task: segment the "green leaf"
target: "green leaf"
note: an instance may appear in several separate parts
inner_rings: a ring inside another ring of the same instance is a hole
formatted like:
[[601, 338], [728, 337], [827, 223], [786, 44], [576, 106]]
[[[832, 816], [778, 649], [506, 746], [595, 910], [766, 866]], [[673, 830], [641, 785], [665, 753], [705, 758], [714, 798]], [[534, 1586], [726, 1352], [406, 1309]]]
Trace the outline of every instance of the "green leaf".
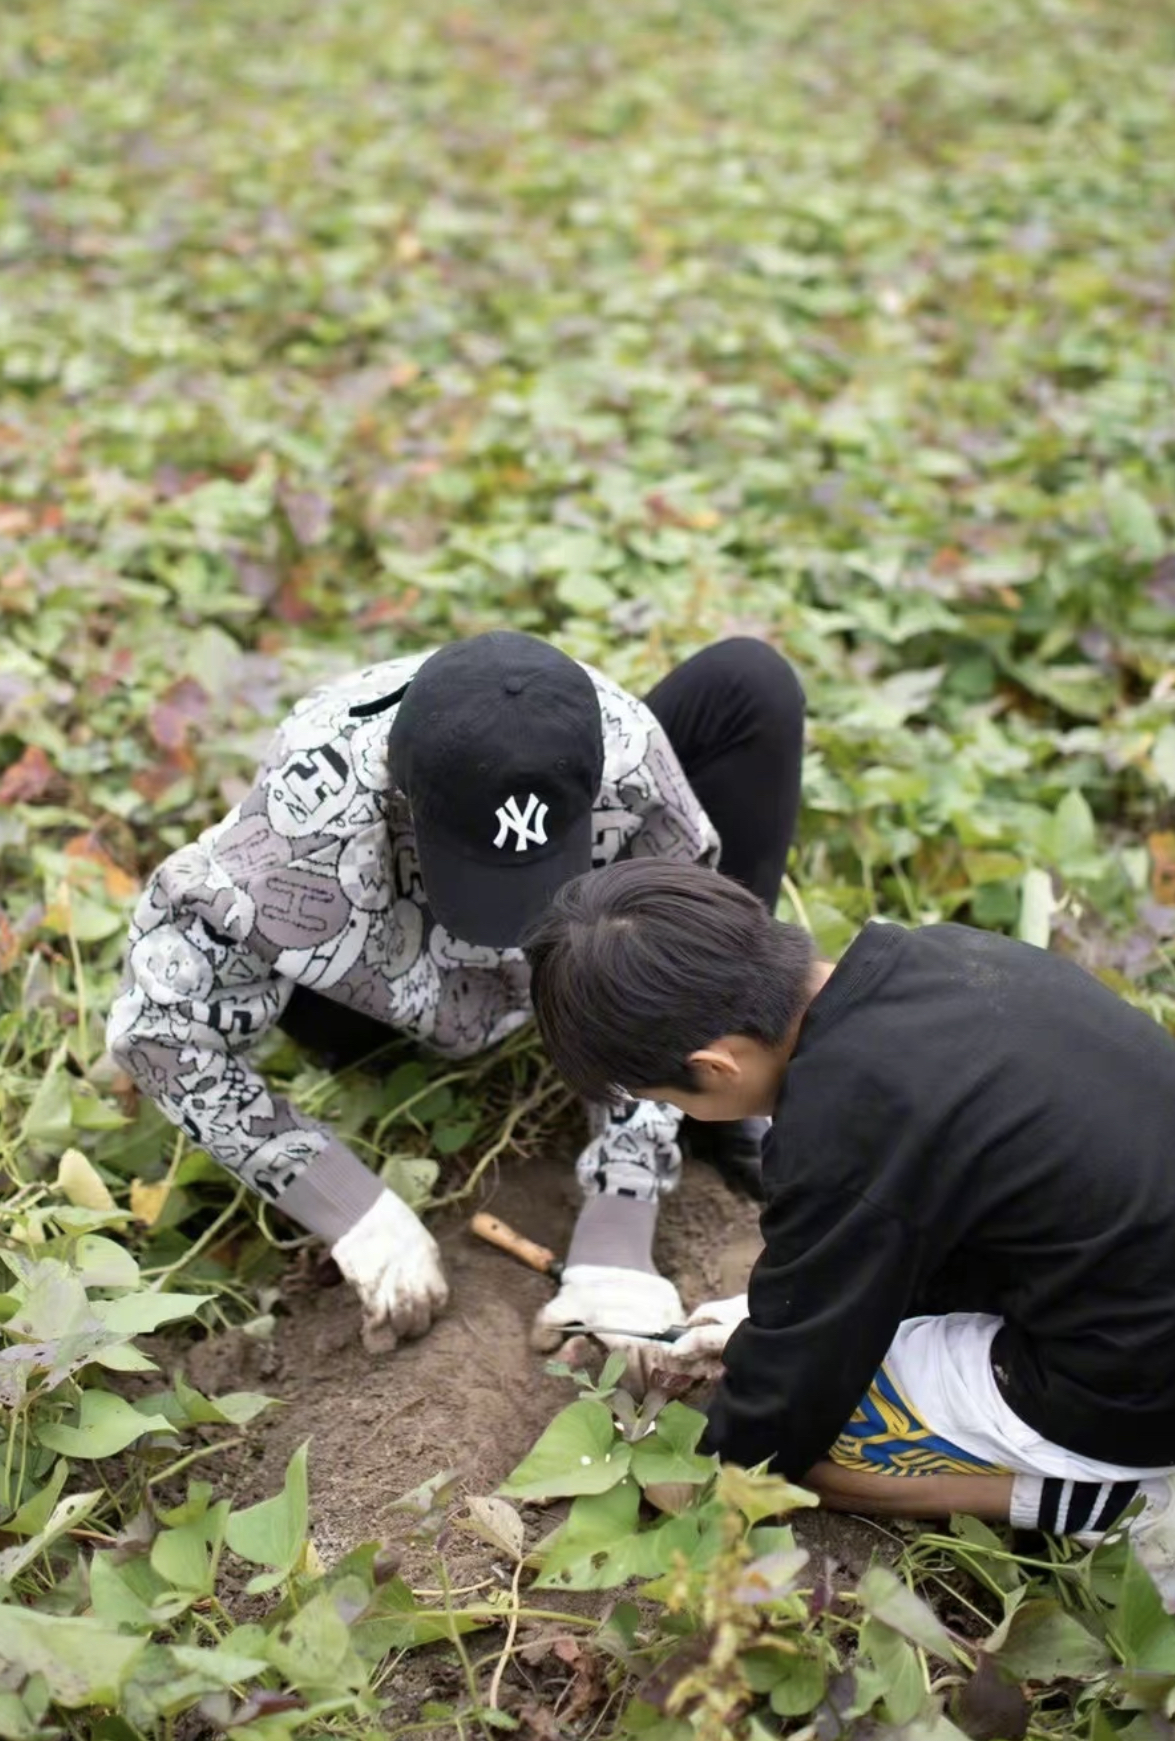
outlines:
[[271, 1633], [267, 1646], [268, 1659], [286, 1681], [310, 1697], [335, 1695], [343, 1689], [356, 1689], [366, 1684], [367, 1668], [352, 1644], [349, 1616], [362, 1612], [368, 1606], [368, 1591], [361, 1580], [347, 1577], [331, 1588], [322, 1590]]
[[180, 1590], [202, 1596], [212, 1594], [216, 1561], [229, 1513], [229, 1501], [221, 1501], [202, 1516], [178, 1526], [160, 1531], [151, 1546], [150, 1565], [170, 1585]]
[[1049, 947], [1055, 904], [1051, 878], [1046, 871], [1031, 867], [1024, 873], [1017, 936], [1022, 941], [1044, 949]]
[[[442, 1155], [448, 1155], [456, 1153], [466, 1146], [477, 1132], [479, 1121], [475, 1118], [440, 1122], [431, 1129], [430, 1142], [437, 1152]], [[439, 1169], [435, 1169], [434, 1177], [429, 1186], [430, 1191]]]
[[695, 1448], [705, 1428], [705, 1416], [676, 1401], [670, 1401], [657, 1417], [654, 1433], [639, 1440], [632, 1448], [631, 1471], [641, 1487], [666, 1482], [704, 1483], [716, 1473], [719, 1464], [716, 1457], [695, 1455]]
[[152, 1333], [165, 1324], [192, 1316], [214, 1296], [209, 1295], [171, 1294], [141, 1292], [125, 1295], [109, 1301], [97, 1300], [89, 1303], [93, 1316], [110, 1331], [129, 1336]]
[[233, 1639], [231, 1634], [228, 1639], [213, 1648], [173, 1644], [169, 1647], [173, 1660], [180, 1669], [189, 1674], [197, 1674], [204, 1680], [220, 1686], [233, 1687], [265, 1673], [270, 1663], [264, 1657], [243, 1654], [233, 1649]]
[[90, 1741], [143, 1741], [140, 1733], [121, 1717], [107, 1716], [100, 1720], [91, 1732]]
[[0, 1604], [0, 1662], [19, 1663], [23, 1676], [43, 1675], [54, 1701], [70, 1710], [88, 1705], [112, 1705], [118, 1702], [120, 1691], [144, 1651], [147, 1640], [117, 1633], [98, 1620], [50, 1615], [31, 1608]]
[[122, 1288], [133, 1289], [139, 1285], [139, 1267], [132, 1254], [123, 1246], [110, 1239], [95, 1234], [84, 1234], [76, 1243], [74, 1260], [79, 1277], [85, 1287], [104, 1289]]
[[22, 1535], [35, 1535], [45, 1528], [56, 1506], [70, 1473], [70, 1467], [65, 1459], [60, 1459], [55, 1465], [52, 1473], [45, 1486], [31, 1496], [3, 1526], [6, 1532]]
[[628, 1471], [631, 1455], [630, 1447], [616, 1438], [611, 1413], [605, 1405], [592, 1399], [580, 1399], [565, 1408], [544, 1432], [531, 1452], [501, 1485], [498, 1492], [509, 1497], [538, 1500], [603, 1492], [619, 1483]]
[[96, 1311], [92, 1310], [81, 1281], [56, 1260], [47, 1260], [33, 1266], [25, 1282], [25, 1296], [21, 1308], [10, 1320], [7, 1327], [9, 1336], [59, 1342], [70, 1335], [87, 1330], [97, 1323]]
[[[96, 1348], [92, 1356], [93, 1363], [109, 1371], [125, 1373], [144, 1373], [158, 1371], [158, 1364], [129, 1341]], [[165, 1408], [161, 1412], [168, 1413]]]
[[41, 1080], [27, 1111], [21, 1129], [21, 1140], [53, 1149], [60, 1149], [66, 1145], [72, 1129], [72, 1080], [63, 1068], [58, 1067], [49, 1071]]
[[78, 1527], [93, 1511], [103, 1496], [102, 1490], [73, 1495], [57, 1503], [39, 1533], [19, 1545], [0, 1553], [0, 1581], [11, 1583], [17, 1577], [57, 1540], [71, 1530]]
[[1053, 848], [1058, 865], [1063, 869], [1080, 870], [1087, 865], [1096, 848], [1096, 826], [1089, 806], [1081, 791], [1071, 790], [1065, 794], [1057, 808], [1052, 830]]
[[699, 1519], [694, 1515], [667, 1518], [649, 1530], [639, 1531], [640, 1490], [633, 1480], [627, 1478], [608, 1491], [576, 1498], [565, 1523], [544, 1545], [536, 1587], [585, 1590], [614, 1588], [634, 1578], [653, 1578], [668, 1570], [679, 1552], [693, 1560], [699, 1544]]
[[886, 1717], [891, 1723], [901, 1726], [913, 1721], [927, 1702], [927, 1691], [917, 1653], [907, 1639], [872, 1615], [861, 1630], [861, 1646], [872, 1661], [884, 1690], [883, 1697]]
[[455, 1632], [461, 1635], [499, 1623], [501, 1616], [495, 1613], [469, 1614], [458, 1609], [424, 1609], [401, 1578], [395, 1577], [379, 1586], [362, 1615], [351, 1625], [354, 1646], [366, 1662], [378, 1662], [390, 1652], [415, 1648], [451, 1638]]
[[858, 1587], [859, 1599], [865, 1611], [894, 1631], [931, 1652], [948, 1660], [954, 1660], [957, 1653], [948, 1633], [928, 1605], [919, 1597], [888, 1567], [873, 1566], [865, 1574]]
[[245, 1425], [267, 1410], [279, 1406], [277, 1400], [261, 1393], [241, 1392], [226, 1393], [211, 1399], [188, 1384], [181, 1373], [177, 1373], [174, 1382], [174, 1397], [170, 1398], [165, 1394], [152, 1399], [152, 1406], [156, 1406], [179, 1424]]
[[42, 1444], [67, 1456], [96, 1459], [112, 1456], [148, 1433], [158, 1432], [170, 1434], [174, 1429], [163, 1415], [145, 1416], [117, 1394], [88, 1388], [82, 1394], [77, 1422], [73, 1425], [51, 1424], [40, 1427], [39, 1437]]
[[1169, 724], [1162, 727], [1156, 735], [1151, 751], [1151, 765], [1160, 783], [1170, 797], [1175, 797], [1175, 724]]
[[814, 1710], [824, 1696], [826, 1684], [826, 1673], [823, 1663], [814, 1657], [802, 1655], [781, 1657], [780, 1671], [770, 1690], [770, 1708], [778, 1715], [791, 1717], [805, 1715]]
[[387, 1186], [410, 1207], [417, 1208], [428, 1201], [440, 1171], [438, 1163], [427, 1157], [393, 1155], [384, 1162], [380, 1170], [380, 1177]]
[[561, 576], [556, 586], [556, 595], [560, 603], [581, 616], [594, 616], [606, 613], [616, 603], [616, 594], [606, 581], [595, 575], [585, 571], [571, 571]]
[[985, 1647], [1004, 1671], [1019, 1680], [1046, 1684], [1059, 1679], [1086, 1679], [1101, 1673], [1111, 1665], [1106, 1647], [1088, 1632], [1076, 1617], [1062, 1609], [1058, 1603], [1046, 1597], [1024, 1601], [989, 1638]]
[[1007, 1558], [1005, 1545], [997, 1534], [979, 1519], [966, 1515], [953, 1515], [950, 1521], [951, 1533], [975, 1552], [967, 1553], [963, 1547], [955, 1555], [971, 1574], [985, 1583], [996, 1594], [1005, 1596], [1024, 1586], [1024, 1574], [1017, 1563]]
[[309, 1441], [305, 1441], [294, 1453], [287, 1467], [282, 1494], [229, 1516], [225, 1538], [232, 1551], [250, 1562], [273, 1568], [273, 1575], [254, 1578], [247, 1587], [250, 1593], [263, 1593], [290, 1575], [299, 1561], [307, 1535], [309, 1515], [307, 1465]]
[[818, 1496], [808, 1490], [794, 1486], [781, 1477], [744, 1470], [733, 1464], [722, 1465], [719, 1471], [716, 1492], [720, 1501], [741, 1511], [747, 1522], [753, 1525], [768, 1517], [785, 1516], [798, 1509], [814, 1507], [819, 1504]]
[[[607, 1357], [600, 1373], [597, 1388], [598, 1392], [606, 1396], [613, 1392], [620, 1382], [627, 1368], [627, 1355], [623, 1349], [615, 1349]], [[620, 1398], [613, 1398], [612, 1405], [614, 1414], [620, 1405]]]
[[20, 1693], [0, 1691], [0, 1735], [7, 1741], [37, 1741], [45, 1735], [44, 1721], [50, 1704], [49, 1689], [43, 1675], [34, 1675], [24, 1682]]
[[1166, 541], [1158, 518], [1148, 499], [1117, 476], [1111, 473], [1105, 480], [1104, 501], [1111, 530], [1119, 544], [1141, 559], [1156, 560], [1164, 554]]
[[[156, 1600], [164, 1588], [163, 1582], [144, 1559], [119, 1564], [116, 1553], [107, 1551], [94, 1553], [90, 1562], [90, 1599], [96, 1617], [113, 1627], [147, 1631], [154, 1625], [156, 1617]], [[149, 1586], [143, 1590], [144, 1573]]]
[[1175, 1617], [1167, 1613], [1155, 1583], [1133, 1549], [1128, 1554], [1121, 1584], [1121, 1590], [1113, 1629], [1122, 1650], [1123, 1660], [1128, 1668], [1163, 1673], [1175, 1673]]

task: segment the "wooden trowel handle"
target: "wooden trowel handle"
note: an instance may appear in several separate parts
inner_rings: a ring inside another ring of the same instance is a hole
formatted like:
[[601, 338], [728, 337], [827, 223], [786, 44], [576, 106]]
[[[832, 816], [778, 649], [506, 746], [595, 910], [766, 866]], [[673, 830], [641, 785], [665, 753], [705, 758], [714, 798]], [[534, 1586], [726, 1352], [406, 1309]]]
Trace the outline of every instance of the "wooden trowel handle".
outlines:
[[520, 1234], [496, 1217], [484, 1212], [479, 1212], [471, 1218], [470, 1229], [479, 1237], [510, 1255], [527, 1266], [558, 1280], [563, 1267], [553, 1252]]

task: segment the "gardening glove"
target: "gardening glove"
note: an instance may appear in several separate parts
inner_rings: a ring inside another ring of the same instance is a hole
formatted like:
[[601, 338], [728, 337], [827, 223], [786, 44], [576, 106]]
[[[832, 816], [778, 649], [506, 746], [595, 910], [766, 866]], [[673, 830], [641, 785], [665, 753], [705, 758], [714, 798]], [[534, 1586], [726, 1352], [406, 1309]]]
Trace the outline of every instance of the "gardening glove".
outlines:
[[438, 1245], [410, 1208], [392, 1192], [386, 1189], [355, 1225], [332, 1246], [332, 1256], [346, 1280], [356, 1289], [363, 1309], [363, 1342], [370, 1352], [391, 1352], [400, 1339], [422, 1336], [448, 1301], [448, 1287], [443, 1274]]
[[[536, 1315], [531, 1345], [542, 1352], [561, 1348], [566, 1359], [573, 1365], [581, 1363], [592, 1347], [585, 1332], [593, 1333], [590, 1339], [612, 1351], [622, 1349], [627, 1357], [626, 1378], [630, 1385], [643, 1392], [653, 1368], [665, 1364], [664, 1355], [674, 1345], [640, 1340], [641, 1336], [658, 1332], [684, 1322], [684, 1310], [676, 1288], [667, 1278], [648, 1270], [576, 1263], [564, 1271], [559, 1293]], [[613, 1333], [631, 1331], [631, 1336]]]
[[671, 1343], [649, 1343], [643, 1345], [642, 1374], [646, 1385], [668, 1388], [676, 1381], [683, 1381], [688, 1385], [698, 1382], [712, 1382], [721, 1377], [723, 1369], [723, 1353], [731, 1332], [747, 1317], [747, 1296], [743, 1294], [731, 1298], [705, 1302], [687, 1318], [687, 1331]]
[[666, 1365], [687, 1370], [716, 1368], [720, 1363], [725, 1346], [732, 1332], [748, 1315], [748, 1296], [744, 1293], [730, 1298], [705, 1302], [695, 1309], [686, 1320], [688, 1326], [687, 1333], [670, 1345]]

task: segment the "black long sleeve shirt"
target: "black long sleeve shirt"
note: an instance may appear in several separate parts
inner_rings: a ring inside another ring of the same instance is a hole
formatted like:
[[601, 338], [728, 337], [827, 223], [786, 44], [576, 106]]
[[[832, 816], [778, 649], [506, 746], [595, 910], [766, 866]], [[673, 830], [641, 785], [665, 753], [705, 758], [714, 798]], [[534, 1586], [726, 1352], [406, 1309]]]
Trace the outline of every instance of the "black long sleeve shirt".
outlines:
[[924, 1309], [985, 1310], [1006, 1320], [996, 1346], [1006, 1400], [1017, 1415], [1046, 1438], [1080, 1454], [1133, 1466], [1175, 1465], [1175, 1045], [1162, 1029], [1075, 965], [1045, 951], [953, 924], [912, 931], [873, 923], [855, 940], [806, 1015], [784, 1080], [765, 1157], [764, 1251], [750, 1279], [749, 1318], [727, 1343], [725, 1376], [711, 1407], [705, 1447], [745, 1466], [764, 1460], [796, 1480], [826, 1453], [867, 1389], [901, 1319]]

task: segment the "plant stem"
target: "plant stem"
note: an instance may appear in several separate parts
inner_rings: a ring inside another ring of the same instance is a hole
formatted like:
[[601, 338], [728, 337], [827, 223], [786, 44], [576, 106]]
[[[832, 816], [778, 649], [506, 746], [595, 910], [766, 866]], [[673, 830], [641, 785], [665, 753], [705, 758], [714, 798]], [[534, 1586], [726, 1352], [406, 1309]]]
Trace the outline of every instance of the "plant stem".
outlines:
[[445, 1591], [444, 1613], [449, 1629], [450, 1637], [460, 1662], [468, 1693], [474, 1710], [478, 1709], [480, 1702], [476, 1679], [469, 1656], [456, 1623], [455, 1613], [451, 1601], [451, 1586], [444, 1560], [438, 1558], [438, 1567], [442, 1586]]
[[169, 1265], [161, 1268], [149, 1269], [142, 1272], [144, 1279], [152, 1278], [152, 1287], [150, 1291], [159, 1292], [163, 1290], [163, 1283], [188, 1265], [195, 1256], [208, 1247], [214, 1238], [236, 1213], [245, 1195], [246, 1187], [242, 1185], [238, 1189], [230, 1203], [197, 1240], [186, 1250], [182, 1256]]
[[148, 1478], [146, 1485], [150, 1488], [176, 1476], [189, 1466], [197, 1461], [243, 1445], [247, 1440], [242, 1436], [238, 1438], [200, 1447], [190, 1452], [163, 1470]]
[[782, 887], [794, 909], [800, 924], [809, 934], [813, 936], [813, 928], [803, 900], [796, 885], [790, 876], [785, 874], [782, 881]]
[[544, 1087], [540, 1084], [527, 1098], [516, 1105], [508, 1115], [497, 1138], [484, 1153], [463, 1185], [453, 1191], [433, 1200], [428, 1206], [431, 1211], [451, 1206], [468, 1198], [488, 1169], [510, 1145], [518, 1123], [546, 1100], [565, 1092], [560, 1082]]
[[511, 1586], [511, 1596], [512, 1606], [509, 1624], [503, 1649], [499, 1657], [492, 1677], [488, 1694], [488, 1704], [490, 1708], [497, 1708], [501, 1680], [505, 1667], [511, 1656], [519, 1618], [519, 1585], [523, 1567], [523, 1560], [519, 1559], [516, 1563]]

